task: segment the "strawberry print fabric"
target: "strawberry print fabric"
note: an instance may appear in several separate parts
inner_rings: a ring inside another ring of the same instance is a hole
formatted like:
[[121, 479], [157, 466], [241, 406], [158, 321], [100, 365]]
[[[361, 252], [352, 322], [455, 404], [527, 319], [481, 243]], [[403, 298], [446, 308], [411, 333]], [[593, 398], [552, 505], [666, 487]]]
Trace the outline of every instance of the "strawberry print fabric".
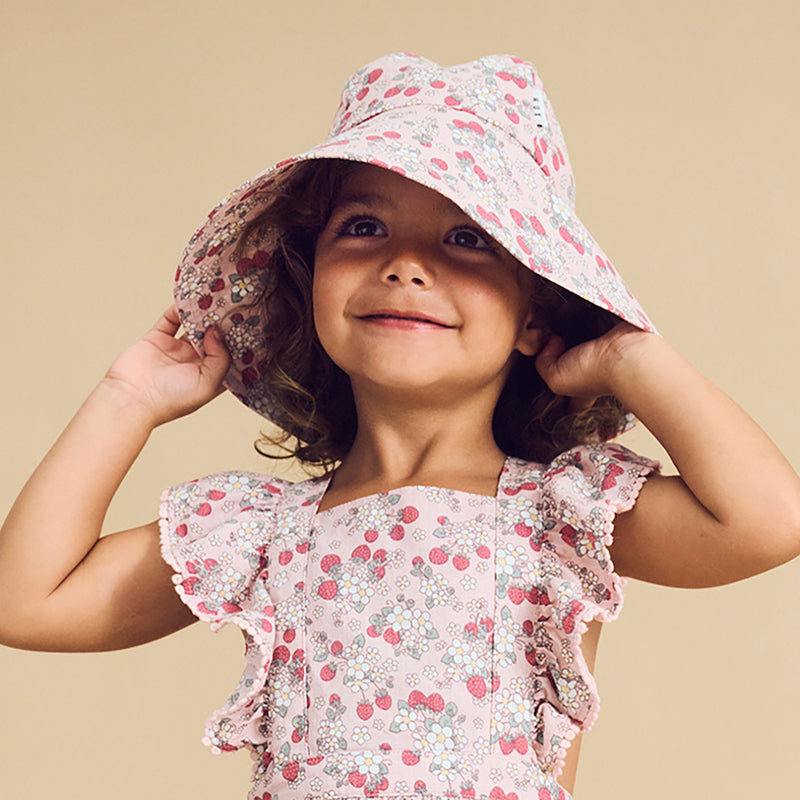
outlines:
[[571, 739], [594, 722], [598, 712], [598, 689], [581, 653], [580, 640], [589, 620], [615, 620], [622, 604], [622, 581], [614, 572], [609, 553], [614, 515], [631, 507], [646, 476], [659, 465], [615, 444], [574, 447], [546, 466], [508, 457], [494, 497], [426, 486], [408, 486], [317, 512], [330, 477], [293, 484], [250, 473], [221, 473], [165, 490], [162, 499], [162, 552], [175, 571], [176, 590], [193, 612], [216, 628], [229, 623], [241, 627], [246, 640], [246, 668], [228, 702], [208, 719], [205, 742], [216, 752], [248, 748], [256, 759], [251, 800], [364, 797], [567, 800], [569, 795], [556, 783]]
[[249, 407], [281, 427], [288, 427], [262, 376], [271, 355], [265, 330], [267, 307], [254, 302], [276, 279], [270, 266], [278, 232], [268, 232], [245, 248], [239, 239], [247, 224], [285, 192], [297, 164], [315, 159], [335, 159], [364, 163], [392, 170], [446, 196], [506, 248], [508, 252], [536, 274], [647, 331], [655, 328], [608, 258], [576, 214], [574, 178], [563, 134], [539, 74], [533, 65], [509, 55], [493, 55], [453, 67], [443, 67], [428, 59], [398, 52], [376, 60], [356, 72], [346, 83], [327, 141], [263, 171], [230, 194], [211, 213], [189, 241], [175, 275], [174, 298], [190, 342], [201, 352], [205, 328], [214, 325], [220, 329], [233, 360], [225, 385]]

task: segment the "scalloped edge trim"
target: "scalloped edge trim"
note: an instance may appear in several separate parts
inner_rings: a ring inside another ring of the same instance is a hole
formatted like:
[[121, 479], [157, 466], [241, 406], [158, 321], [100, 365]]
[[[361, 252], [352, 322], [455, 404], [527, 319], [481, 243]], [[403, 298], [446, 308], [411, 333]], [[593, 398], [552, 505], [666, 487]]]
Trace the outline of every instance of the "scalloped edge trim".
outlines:
[[[572, 639], [576, 645], [576, 664], [595, 700], [592, 710], [580, 724], [563, 711], [556, 709], [568, 722], [569, 727], [561, 744], [555, 754], [553, 772], [553, 776], [557, 781], [564, 769], [566, 756], [572, 743], [579, 733], [586, 733], [593, 727], [599, 715], [601, 702], [596, 680], [585, 659], [582, 647], [582, 638], [588, 630], [588, 623], [598, 619], [603, 624], [615, 621], [620, 614], [624, 598], [622, 590], [627, 582], [625, 578], [617, 574], [608, 548], [613, 544], [614, 521], [618, 515], [629, 510], [635, 505], [642, 488], [650, 476], [655, 473], [660, 473], [661, 465], [659, 461], [640, 456], [631, 451], [642, 470], [641, 474], [630, 480], [631, 493], [626, 500], [612, 503], [607, 499], [604, 510], [603, 540], [613, 587], [621, 600], [613, 614], [598, 608], [594, 614], [589, 608], [579, 617], [572, 635], [558, 629], [562, 635]], [[547, 475], [542, 482], [542, 489], [550, 481]], [[626, 448], [620, 444], [613, 446]]]
[[[213, 726], [222, 719], [234, 715], [254, 700], [266, 683], [268, 668], [272, 660], [272, 645], [274, 641], [274, 621], [273, 625], [273, 635], [267, 643], [264, 638], [264, 631], [260, 630], [248, 617], [253, 615], [245, 611], [222, 615], [205, 613], [196, 608], [192, 600], [193, 596], [186, 595], [182, 586], [183, 578], [182, 571], [170, 540], [172, 517], [170, 510], [170, 500], [173, 487], [168, 487], [161, 492], [159, 506], [159, 523], [161, 556], [173, 570], [172, 581], [176, 592], [183, 602], [198, 619], [208, 623], [211, 631], [216, 633], [227, 624], [233, 624], [252, 637], [258, 648], [257, 674], [262, 676], [259, 680], [255, 680], [252, 687], [230, 706], [217, 709], [208, 716], [204, 725], [204, 734], [201, 741], [215, 755], [251, 747], [255, 742], [243, 742], [239, 745], [231, 745], [232, 750], [224, 750], [211, 742]], [[245, 669], [249, 662], [245, 661]]]

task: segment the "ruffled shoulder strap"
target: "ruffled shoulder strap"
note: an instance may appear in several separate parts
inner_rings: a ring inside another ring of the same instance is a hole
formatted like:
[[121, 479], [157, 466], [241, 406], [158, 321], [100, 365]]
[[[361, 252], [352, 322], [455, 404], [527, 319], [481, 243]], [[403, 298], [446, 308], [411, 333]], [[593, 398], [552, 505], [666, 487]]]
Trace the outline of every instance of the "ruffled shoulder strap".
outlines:
[[176, 590], [196, 616], [218, 627], [228, 615], [255, 611], [253, 593], [254, 579], [269, 546], [276, 507], [286, 487], [286, 483], [248, 472], [227, 472], [208, 476], [164, 490], [161, 497], [160, 520], [163, 556], [175, 571]]
[[554, 525], [548, 540], [581, 581], [584, 599], [593, 618], [608, 622], [616, 618], [621, 608], [624, 580], [615, 573], [609, 550], [613, 541], [614, 521], [617, 515], [632, 508], [648, 475], [661, 469], [658, 462], [636, 454], [621, 444], [606, 443], [579, 446], [563, 453], [550, 464], [544, 474], [543, 489], [545, 503]]
[[271, 555], [278, 548], [287, 546], [285, 540], [306, 534], [305, 517], [311, 518], [326, 483], [325, 479], [315, 479], [296, 484], [248, 472], [227, 472], [212, 475], [164, 490], [161, 497], [160, 520], [162, 555], [175, 571], [173, 578], [178, 594], [197, 617], [210, 623], [213, 631], [229, 623], [237, 625], [245, 633], [246, 665], [238, 685], [226, 703], [207, 720], [204, 742], [216, 753], [264, 742], [260, 724], [262, 713], [255, 700], [263, 686], [273, 654], [277, 600], [270, 594], [268, 581]]
[[504, 531], [529, 540], [529, 579], [515, 594], [531, 603], [521, 624], [530, 636], [525, 655], [531, 665], [536, 726], [534, 745], [541, 767], [557, 776], [562, 769], [567, 748], [577, 732], [590, 728], [599, 713], [599, 699], [596, 684], [581, 651], [581, 638], [591, 620], [610, 621], [618, 616], [622, 602], [623, 580], [615, 573], [608, 548], [612, 541], [615, 515], [631, 508], [648, 474], [660, 468], [657, 462], [637, 455], [618, 444], [594, 444], [575, 447], [545, 465], [510, 458], [501, 482], [500, 505]]

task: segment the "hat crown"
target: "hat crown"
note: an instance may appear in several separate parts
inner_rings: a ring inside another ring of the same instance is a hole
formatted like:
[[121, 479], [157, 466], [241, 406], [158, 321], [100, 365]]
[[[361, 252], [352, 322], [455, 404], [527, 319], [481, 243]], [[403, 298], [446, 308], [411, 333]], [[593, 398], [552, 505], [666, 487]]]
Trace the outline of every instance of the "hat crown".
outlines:
[[468, 113], [514, 137], [528, 152], [548, 177], [547, 160], [560, 158], [558, 185], [553, 187], [570, 206], [574, 206], [574, 181], [561, 128], [534, 65], [511, 55], [492, 55], [451, 67], [444, 67], [428, 59], [407, 53], [394, 53], [371, 62], [353, 74], [344, 87], [340, 104], [328, 136], [339, 137], [362, 123], [383, 113], [411, 106], [428, 105]]

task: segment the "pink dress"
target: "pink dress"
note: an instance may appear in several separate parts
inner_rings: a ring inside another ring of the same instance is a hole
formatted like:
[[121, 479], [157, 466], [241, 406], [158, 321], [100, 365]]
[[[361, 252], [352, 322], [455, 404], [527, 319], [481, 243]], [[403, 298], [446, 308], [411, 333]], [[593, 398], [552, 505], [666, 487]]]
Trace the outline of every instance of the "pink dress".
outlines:
[[317, 512], [329, 477], [294, 484], [250, 473], [221, 473], [165, 490], [162, 499], [163, 555], [175, 570], [176, 589], [195, 614], [216, 628], [231, 622], [244, 630], [247, 666], [231, 698], [208, 719], [205, 742], [216, 752], [248, 748], [256, 759], [250, 800], [295, 800], [299, 798], [444, 798], [564, 800], [570, 796], [556, 783], [570, 739], [591, 726], [598, 713], [598, 692], [579, 645], [588, 620], [612, 621], [620, 610], [622, 581], [614, 572], [608, 552], [615, 514], [631, 507], [647, 474], [658, 466], [616, 444], [580, 446], [545, 465], [507, 458], [495, 497], [424, 486], [407, 486]]

